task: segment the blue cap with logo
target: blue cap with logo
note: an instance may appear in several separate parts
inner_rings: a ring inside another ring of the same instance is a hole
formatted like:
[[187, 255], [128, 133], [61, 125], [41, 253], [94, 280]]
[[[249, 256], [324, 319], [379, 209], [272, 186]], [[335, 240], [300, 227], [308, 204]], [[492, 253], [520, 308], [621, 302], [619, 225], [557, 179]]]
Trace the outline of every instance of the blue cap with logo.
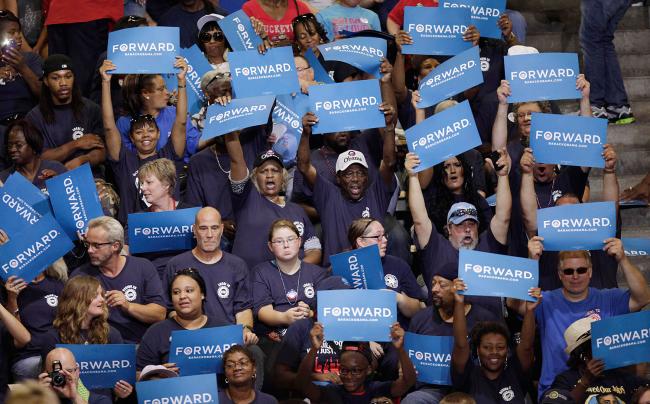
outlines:
[[478, 215], [476, 207], [472, 204], [465, 202], [459, 202], [452, 205], [448, 213], [447, 218], [447, 223], [452, 223], [456, 225], [460, 224], [466, 220], [473, 220], [478, 223]]

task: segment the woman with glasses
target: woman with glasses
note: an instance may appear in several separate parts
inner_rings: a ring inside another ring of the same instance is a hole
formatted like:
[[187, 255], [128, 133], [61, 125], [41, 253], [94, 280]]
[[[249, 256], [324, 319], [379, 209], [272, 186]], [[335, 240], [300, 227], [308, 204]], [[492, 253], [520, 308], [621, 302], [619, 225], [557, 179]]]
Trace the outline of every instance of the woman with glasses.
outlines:
[[171, 337], [172, 332], [176, 330], [191, 330], [228, 325], [220, 323], [206, 315], [204, 311], [204, 303], [206, 291], [205, 281], [196, 269], [188, 268], [177, 271], [171, 281], [169, 293], [175, 315], [151, 326], [144, 335], [137, 351], [136, 366], [138, 372], [148, 365], [162, 365], [179, 374], [179, 369], [176, 363], [168, 363]]
[[404, 328], [408, 328], [408, 319], [425, 306], [422, 302], [425, 298], [408, 264], [401, 258], [386, 254], [388, 239], [384, 228], [379, 220], [372, 218], [361, 218], [352, 222], [348, 231], [348, 239], [352, 249], [357, 249], [377, 245], [383, 268], [383, 278], [387, 289], [396, 291], [398, 311], [398, 320]]
[[43, 138], [37, 129], [27, 120], [20, 119], [10, 123], [7, 127], [5, 134], [5, 146], [6, 155], [12, 164], [10, 167], [0, 172], [0, 183], [4, 183], [11, 174], [15, 173], [19, 173], [40, 190], [46, 192], [45, 180], [56, 175], [67, 171], [66, 167], [58, 161], [48, 160], [41, 159], [41, 154], [43, 147]]
[[292, 21], [296, 16], [311, 12], [313, 11], [309, 5], [301, 0], [249, 0], [243, 4], [242, 9], [249, 17], [253, 17], [260, 21], [264, 27], [264, 32], [269, 36], [261, 38], [264, 40], [269, 40], [274, 47], [290, 45], [294, 38], [294, 34], [292, 25]]
[[255, 325], [255, 333], [261, 336], [259, 344], [269, 359], [266, 363], [269, 370], [273, 366], [280, 342], [285, 333], [288, 326], [301, 319], [313, 317], [316, 303], [316, 285], [327, 276], [324, 268], [301, 261], [299, 256], [302, 239], [296, 225], [289, 220], [279, 219], [273, 222], [268, 233], [268, 248], [275, 258], [259, 264], [254, 269], [253, 296], [254, 312], [258, 320]]
[[218, 21], [224, 18], [219, 14], [209, 14], [200, 18], [197, 23], [198, 31], [198, 45], [213, 69], [220, 73], [229, 73], [229, 65], [224, 56], [226, 51], [230, 50], [230, 46], [223, 32], [219, 26]]
[[[47, 333], [31, 342], [40, 347], [41, 357], [45, 358], [47, 354], [59, 344], [123, 344], [123, 339], [119, 332], [108, 324], [108, 308], [104, 296], [104, 292], [98, 279], [90, 276], [82, 275], [68, 280], [59, 296], [56, 316], [53, 322], [53, 327]], [[133, 387], [125, 381], [121, 380], [117, 382], [115, 387], [112, 391], [116, 397], [125, 398], [131, 394]], [[107, 390], [101, 389], [92, 392], [110, 397], [111, 393]]]
[[224, 404], [247, 404], [251, 403], [260, 404], [276, 404], [278, 401], [272, 396], [255, 389], [256, 371], [256, 363], [254, 357], [248, 349], [239, 345], [234, 345], [223, 354], [223, 360], [226, 388], [219, 392], [219, 403]]
[[[187, 117], [186, 74], [188, 66], [183, 58], [177, 57], [174, 67], [181, 69], [177, 74], [179, 92], [177, 106], [174, 110], [175, 116], [171, 130], [170, 142], [165, 143], [162, 149], [157, 148], [158, 141], [166, 129], [158, 126], [157, 118], [150, 114], [138, 115], [131, 119], [128, 132], [135, 149], [131, 151], [125, 143], [115, 122], [111, 101], [110, 88], [111, 75], [109, 72], [117, 67], [109, 60], [104, 61], [100, 70], [102, 77], [102, 115], [104, 126], [109, 163], [114, 173], [120, 196], [120, 206], [118, 218], [124, 225], [129, 214], [147, 207], [143, 200], [140, 204], [140, 186], [137, 174], [140, 167], [146, 162], [160, 158], [168, 158], [176, 163], [177, 173], [182, 173], [182, 160], [186, 146], [186, 125]], [[152, 75], [151, 79], [156, 91], [144, 96], [151, 102], [156, 103], [163, 109], [169, 97], [161, 75]], [[136, 80], [145, 80], [145, 78], [134, 78]]]
[[[59, 259], [38, 275], [29, 283], [15, 276], [10, 276], [5, 284], [6, 294], [6, 309], [19, 319], [32, 336], [34, 341], [38, 341], [40, 337], [49, 331], [52, 327], [60, 295], [68, 278], [67, 268], [63, 260]], [[16, 350], [13, 358], [12, 373], [17, 381], [25, 379], [36, 378], [40, 372], [40, 350], [37, 344], [31, 344]]]

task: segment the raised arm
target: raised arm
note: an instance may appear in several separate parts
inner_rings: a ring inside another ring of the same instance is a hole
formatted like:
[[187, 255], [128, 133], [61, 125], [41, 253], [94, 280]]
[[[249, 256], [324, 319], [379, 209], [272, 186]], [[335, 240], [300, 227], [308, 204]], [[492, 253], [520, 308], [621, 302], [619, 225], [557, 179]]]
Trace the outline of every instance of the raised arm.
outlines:
[[405, 63], [403, 54], [401, 53], [403, 44], [413, 44], [412, 37], [408, 33], [400, 29], [395, 36], [395, 41], [397, 48], [397, 52], [393, 69], [392, 79], [392, 84], [396, 99], [399, 104], [403, 103], [406, 99], [408, 94], [408, 89], [405, 80]]
[[239, 132], [236, 131], [225, 135], [225, 142], [227, 151], [231, 161], [230, 165], [231, 169], [230, 176], [230, 180], [236, 182], [240, 182], [246, 179], [248, 175], [248, 171], [239, 137]]
[[414, 153], [407, 153], [405, 161], [405, 168], [408, 174], [408, 203], [414, 225], [414, 229], [417, 239], [418, 247], [422, 248], [428, 244], [433, 228], [432, 223], [428, 215], [421, 187], [418, 178], [418, 174], [413, 171], [420, 163], [419, 157]]
[[[395, 129], [396, 121], [395, 110], [390, 102], [385, 101], [380, 105], [380, 109], [384, 112], [386, 127], [380, 130], [383, 143], [382, 158], [379, 169], [380, 175], [384, 183], [389, 186], [393, 183], [395, 176], [396, 157], [395, 142]], [[392, 94], [392, 89], [390, 91]]]
[[310, 401], [317, 402], [321, 402], [321, 392], [319, 388], [311, 382], [311, 378], [312, 368], [316, 358], [318, 351], [322, 345], [324, 338], [324, 331], [323, 327], [320, 323], [316, 322], [311, 329], [310, 334], [311, 348], [302, 360], [299, 367], [295, 382], [296, 386], [299, 386], [302, 392]]
[[186, 80], [186, 74], [188, 69], [188, 65], [184, 58], [177, 56], [174, 65], [174, 67], [181, 69], [177, 74], [178, 89], [175, 121], [172, 127], [171, 138], [175, 153], [179, 157], [183, 157], [185, 152], [186, 142], [187, 107]]
[[517, 346], [516, 351], [517, 357], [519, 360], [523, 372], [527, 372], [531, 369], [534, 362], [534, 350], [535, 328], [535, 310], [541, 301], [541, 288], [533, 288], [529, 291], [529, 295], [537, 299], [535, 302], [525, 301], [525, 313], [523, 320], [521, 331], [520, 342]]
[[395, 397], [399, 397], [405, 394], [416, 381], [416, 372], [414, 366], [404, 348], [404, 331], [398, 322], [396, 322], [391, 327], [391, 336], [392, 342], [398, 353], [401, 374], [398, 379], [392, 382], [391, 387], [391, 396]]
[[[533, 236], [528, 242], [528, 250], [529, 258], [539, 261], [544, 249], [543, 244], [543, 238], [539, 236]], [[521, 316], [525, 316], [527, 305], [526, 307], [527, 302], [523, 300], [511, 298], [507, 298], [506, 303], [509, 308], [514, 311]], [[535, 290], [538, 288], [531, 288], [528, 293], [532, 296], [537, 297]]]
[[498, 150], [507, 146], [507, 125], [508, 103], [507, 97], [510, 96], [511, 92], [510, 86], [508, 80], [501, 80], [501, 84], [497, 90], [497, 96], [499, 103], [495, 119], [492, 130], [492, 150]]
[[[496, 194], [496, 201], [495, 214], [490, 223], [490, 228], [496, 240], [504, 246], [507, 242], [507, 238], [512, 208], [512, 198], [508, 178], [511, 162], [505, 147], [499, 150], [500, 157], [496, 164], [502, 167], [500, 170], [496, 171], [498, 178]], [[489, 159], [489, 164], [493, 164]]]
[[578, 74], [576, 81], [576, 89], [581, 92], [580, 109], [580, 115], [584, 117], [592, 117], [591, 105], [590, 102], [590, 83], [585, 78], [584, 74]]
[[535, 164], [532, 149], [526, 147], [520, 161], [521, 171], [520, 201], [522, 216], [526, 233], [530, 237], [534, 236], [537, 231], [537, 208], [538, 208], [535, 188], [534, 183], [533, 169]]
[[461, 279], [455, 279], [453, 284], [454, 292], [453, 330], [454, 342], [451, 359], [451, 362], [454, 372], [462, 374], [470, 357], [470, 347], [467, 338], [468, 333], [466, 316], [465, 312], [464, 295], [457, 292], [466, 290], [466, 286]]
[[605, 166], [603, 169], [603, 200], [615, 202], [617, 215], [619, 208], [619, 185], [616, 173], [617, 160], [617, 156], [613, 146], [608, 143], [603, 146], [603, 152], [602, 154], [605, 161]]
[[114, 113], [112, 104], [111, 93], [111, 87], [110, 83], [112, 75], [107, 72], [116, 69], [116, 66], [109, 60], [105, 60], [99, 70], [102, 80], [102, 92], [101, 99], [102, 117], [105, 134], [105, 140], [109, 158], [114, 161], [118, 161], [121, 147], [121, 135], [115, 123]]
[[622, 271], [629, 288], [630, 295], [629, 304], [629, 308], [630, 312], [636, 312], [640, 310], [645, 306], [650, 303], [650, 288], [645, 278], [637, 266], [633, 264], [625, 254], [623, 245], [621, 240], [617, 238], [607, 238], [603, 249], [607, 254], [615, 258], [619, 265]]
[[18, 348], [22, 348], [30, 342], [31, 336], [29, 332], [17, 318], [7, 311], [4, 306], [0, 304], [0, 320], [5, 326], [13, 338], [15, 346]]
[[308, 186], [313, 189], [317, 178], [317, 170], [311, 163], [311, 154], [309, 146], [309, 141], [312, 131], [312, 126], [318, 122], [317, 116], [311, 112], [307, 112], [302, 119], [303, 128], [297, 153], [297, 167], [303, 176]]

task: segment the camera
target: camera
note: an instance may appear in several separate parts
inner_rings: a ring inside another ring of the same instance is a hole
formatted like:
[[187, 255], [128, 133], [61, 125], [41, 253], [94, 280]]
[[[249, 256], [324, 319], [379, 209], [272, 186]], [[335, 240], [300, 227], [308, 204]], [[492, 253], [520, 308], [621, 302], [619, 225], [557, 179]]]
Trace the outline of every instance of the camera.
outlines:
[[52, 372], [48, 373], [51, 379], [51, 385], [54, 387], [63, 387], [66, 383], [66, 379], [65, 375], [61, 372], [62, 368], [60, 361], [56, 360], [52, 364]]

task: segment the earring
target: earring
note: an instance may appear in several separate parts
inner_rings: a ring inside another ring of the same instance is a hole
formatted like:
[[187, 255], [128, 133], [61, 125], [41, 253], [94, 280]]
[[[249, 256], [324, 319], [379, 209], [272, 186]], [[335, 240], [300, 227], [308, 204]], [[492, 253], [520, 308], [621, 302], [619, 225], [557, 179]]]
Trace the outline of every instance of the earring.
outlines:
[[504, 367], [504, 370], [507, 369], [508, 365], [508, 356], [506, 356]]
[[149, 100], [151, 98], [149, 96], [145, 96], [145, 99]]
[[483, 367], [482, 366], [480, 358], [478, 351], [478, 350], [477, 348], [476, 353], [479, 366], [479, 367]]
[[229, 383], [228, 378], [225, 378], [225, 383], [228, 384]]
[[256, 373], [252, 375], [252, 380], [255, 380], [256, 378]]

